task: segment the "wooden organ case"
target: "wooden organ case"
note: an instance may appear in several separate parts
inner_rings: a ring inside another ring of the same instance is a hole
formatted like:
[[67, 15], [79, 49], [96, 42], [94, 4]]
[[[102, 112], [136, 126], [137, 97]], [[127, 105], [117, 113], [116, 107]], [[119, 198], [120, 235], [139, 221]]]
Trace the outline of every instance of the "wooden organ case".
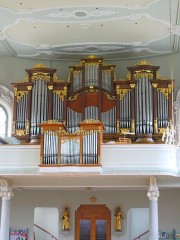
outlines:
[[135, 66], [127, 68], [128, 70], [127, 78], [115, 82], [116, 89], [117, 109], [117, 132], [119, 131], [128, 134], [134, 133], [133, 140], [138, 143], [146, 143], [161, 142], [162, 134], [167, 127], [169, 122], [172, 122], [172, 99], [173, 83], [174, 81], [166, 79], [160, 76], [159, 71], [160, 66], [153, 66], [149, 63], [145, 61], [141, 61]]
[[43, 122], [52, 120], [59, 122], [66, 122], [66, 103], [67, 87], [68, 83], [58, 80], [56, 74], [56, 69], [48, 68], [40, 64], [38, 64], [31, 69], [26, 69], [27, 75], [22, 83], [13, 83], [14, 89], [14, 101], [13, 124], [13, 128], [12, 135], [16, 137], [23, 142], [39, 143], [40, 141], [41, 129], [40, 124]]
[[119, 138], [126, 134], [133, 142], [142, 143], [147, 143], [160, 142], [163, 132], [167, 126], [172, 120], [172, 101], [173, 81], [160, 77], [158, 66], [153, 66], [146, 61], [142, 61], [135, 66], [128, 67], [128, 73], [126, 79], [116, 80], [114, 72], [115, 66], [103, 64], [103, 59], [94, 56], [90, 56], [82, 59], [80, 65], [70, 66], [69, 78], [67, 82], [58, 80], [56, 74], [56, 69], [48, 68], [39, 64], [32, 68], [26, 70], [27, 75], [23, 83], [13, 83], [14, 89], [14, 105], [13, 128], [13, 135], [24, 142], [39, 143], [41, 134], [41, 125], [43, 122], [48, 123], [61, 123], [65, 125], [68, 134], [72, 134], [80, 129], [80, 123], [91, 120], [103, 123], [105, 129], [103, 133], [103, 141], [119, 141]]

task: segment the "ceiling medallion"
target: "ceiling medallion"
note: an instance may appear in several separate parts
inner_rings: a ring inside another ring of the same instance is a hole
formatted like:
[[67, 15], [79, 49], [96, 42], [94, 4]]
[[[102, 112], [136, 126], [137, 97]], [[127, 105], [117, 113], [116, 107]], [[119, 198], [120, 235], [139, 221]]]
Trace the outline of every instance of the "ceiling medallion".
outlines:
[[112, 15], [116, 13], [115, 11], [103, 10], [96, 10], [94, 11], [86, 9], [87, 10], [81, 9], [74, 9], [76, 10], [71, 11], [73, 10], [66, 11], [54, 12], [47, 14], [48, 17], [59, 18], [69, 18], [84, 19], [97, 17], [108, 16]]

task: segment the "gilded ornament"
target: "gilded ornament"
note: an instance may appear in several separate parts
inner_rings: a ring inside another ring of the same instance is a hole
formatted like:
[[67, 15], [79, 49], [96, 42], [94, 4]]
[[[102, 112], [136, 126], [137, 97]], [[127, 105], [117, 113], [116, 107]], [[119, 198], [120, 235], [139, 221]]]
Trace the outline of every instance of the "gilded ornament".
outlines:
[[151, 71], [143, 69], [144, 70], [138, 71], [136, 71], [134, 75], [133, 73], [134, 79], [145, 78], [153, 79], [153, 73]]
[[154, 119], [154, 132], [157, 133], [158, 133], [158, 123], [157, 119]]
[[93, 93], [94, 92], [95, 92], [94, 86], [89, 86], [89, 92]]
[[155, 88], [157, 88], [158, 84], [159, 83], [152, 83], [152, 87]]
[[37, 68], [48, 68], [46, 66], [40, 63], [37, 64], [32, 67], [32, 69]]
[[17, 102], [19, 102], [24, 95], [29, 93], [27, 92], [29, 91], [17, 91], [13, 94], [17, 97]]
[[131, 132], [133, 132], [134, 134], [135, 130], [135, 120], [133, 118], [131, 121]]
[[40, 124], [56, 124], [54, 123], [58, 124], [56, 123], [61, 124], [63, 123], [56, 120], [47, 120], [49, 121], [44, 121]]
[[30, 134], [29, 133], [30, 124], [28, 120], [26, 122], [26, 134]]
[[86, 58], [91, 59], [97, 58], [93, 55], [90, 55]]
[[106, 96], [107, 94], [107, 99], [110, 100], [115, 100], [117, 98], [115, 96], [111, 96], [111, 95], [105, 92]]
[[24, 79], [24, 82], [29, 82], [29, 75], [26, 75]]
[[168, 84], [168, 92], [171, 93], [172, 91], [172, 84]]
[[121, 133], [124, 134], [130, 133], [130, 128], [121, 128]]
[[118, 119], [116, 123], [116, 127], [117, 131], [116, 129], [117, 133], [120, 133], [120, 121]]
[[34, 73], [32, 77], [32, 81], [40, 80], [49, 81], [50, 81], [50, 75], [49, 77], [48, 73], [43, 73], [39, 72], [35, 74]]
[[26, 130], [24, 129], [17, 129], [16, 131], [16, 135], [19, 136], [24, 136], [26, 134]]
[[158, 90], [164, 95], [166, 99], [168, 99], [169, 89], [167, 88], [157, 88], [157, 90]]
[[53, 85], [48, 85], [48, 89], [50, 90], [53, 90]]
[[132, 88], [135, 88], [136, 84], [130, 84], [131, 89]]
[[130, 91], [130, 89], [120, 89], [120, 85], [117, 85], [116, 88], [116, 93], [120, 96], [120, 100], [122, 100], [128, 91]]
[[127, 76], [126, 74], [126, 79], [129, 81], [131, 78], [131, 74], [128, 70]]
[[69, 101], [73, 101], [77, 99], [78, 95], [82, 93], [80, 92], [74, 95], [69, 97], [68, 99]]
[[92, 119], [87, 119], [81, 122], [82, 123], [102, 123], [98, 120]]
[[79, 74], [80, 76], [81, 71], [73, 71], [73, 77], [76, 78]]
[[32, 86], [27, 86], [27, 88], [29, 91], [32, 90]]
[[166, 128], [158, 128], [158, 132], [159, 134], [163, 134], [166, 130]]
[[63, 102], [64, 100], [64, 98], [67, 94], [67, 87], [63, 87], [65, 88], [62, 90], [58, 90], [52, 91], [57, 94], [60, 99], [62, 99]]
[[152, 64], [145, 60], [141, 60], [140, 62], [136, 64], [136, 66], [140, 66], [145, 65], [154, 66]]

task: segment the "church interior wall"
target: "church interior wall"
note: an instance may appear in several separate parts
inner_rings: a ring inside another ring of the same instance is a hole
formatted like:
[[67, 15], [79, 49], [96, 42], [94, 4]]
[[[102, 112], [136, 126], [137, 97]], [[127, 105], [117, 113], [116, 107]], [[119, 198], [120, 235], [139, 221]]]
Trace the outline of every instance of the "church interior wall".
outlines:
[[[28, 228], [29, 232], [29, 240], [33, 240], [33, 229], [34, 209], [37, 207], [57, 208], [59, 212], [59, 239], [65, 239], [72, 240], [74, 239], [75, 223], [75, 212], [81, 204], [105, 204], [111, 210], [111, 232], [112, 240], [122, 239], [123, 240], [127, 239], [127, 213], [130, 208], [149, 208], [149, 200], [147, 196], [147, 190], [138, 190], [96, 191], [87, 192], [86, 189], [79, 191], [72, 191], [68, 189], [64, 191], [60, 190], [14, 190], [14, 196], [11, 200], [10, 227], [15, 228]], [[160, 196], [158, 200], [159, 218], [159, 230], [164, 231], [171, 231], [175, 229], [180, 232], [179, 218], [180, 214], [180, 209], [179, 205], [180, 199], [180, 189], [176, 188], [177, 189], [160, 189]], [[64, 236], [61, 227], [62, 222], [61, 217], [63, 210], [66, 205], [70, 208], [70, 217], [71, 229], [67, 236]], [[123, 231], [122, 233], [114, 231], [114, 208], [120, 206], [124, 216], [122, 223]], [[89, 198], [94, 197], [96, 198], [96, 202], [91, 202]], [[140, 224], [142, 219], [138, 219]], [[53, 222], [53, 219], [49, 220]]]

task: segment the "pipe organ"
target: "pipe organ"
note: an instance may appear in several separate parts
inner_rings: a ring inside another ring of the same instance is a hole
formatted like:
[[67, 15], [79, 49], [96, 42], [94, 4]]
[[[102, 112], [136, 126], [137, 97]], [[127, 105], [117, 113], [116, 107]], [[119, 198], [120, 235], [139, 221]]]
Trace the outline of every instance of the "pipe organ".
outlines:
[[101, 152], [100, 145], [103, 140], [103, 131], [104, 127], [102, 123], [98, 121], [90, 119], [84, 121], [79, 124], [79, 130], [71, 134], [67, 132], [66, 126], [62, 123], [57, 122], [52, 120], [50, 121], [44, 122], [40, 124], [41, 130], [41, 166], [45, 166], [49, 165], [53, 166], [64, 165], [100, 165], [100, 160]]
[[[98, 163], [97, 144], [97, 133], [81, 136], [75, 134], [82, 128], [79, 124], [90, 120], [102, 122], [104, 127], [103, 137], [103, 141], [118, 141], [122, 135], [126, 135], [131, 139], [132, 143], [146, 143], [161, 142], [162, 133], [172, 119], [172, 103], [173, 81], [160, 77], [159, 70], [160, 66], [153, 66], [146, 61], [142, 61], [135, 66], [127, 67], [128, 71], [127, 77], [122, 79], [116, 80], [114, 72], [115, 66], [104, 64], [102, 58], [91, 56], [81, 59], [80, 65], [70, 66], [68, 81], [59, 81], [56, 74], [56, 69], [48, 68], [39, 64], [30, 69], [26, 69], [27, 75], [22, 83], [13, 83], [14, 89], [14, 105], [13, 128], [13, 135], [22, 141], [34, 143], [39, 143], [42, 132], [41, 127], [42, 123], [50, 121], [63, 124], [66, 134], [62, 136], [54, 130], [47, 133], [43, 134], [44, 142], [43, 162], [54, 164], [60, 163], [64, 164], [82, 163]], [[70, 139], [66, 135], [72, 135]], [[53, 149], [50, 148], [53, 141]]]
[[13, 126], [13, 130], [12, 134], [22, 141], [27, 142], [35, 143], [40, 141], [41, 130], [40, 125], [43, 121], [54, 120], [62, 122], [66, 122], [66, 101], [67, 89], [68, 83], [63, 82], [58, 80], [56, 74], [56, 69], [48, 68], [38, 63], [34, 68], [30, 69], [26, 69], [27, 75], [23, 83], [13, 83], [14, 89], [14, 103]]

